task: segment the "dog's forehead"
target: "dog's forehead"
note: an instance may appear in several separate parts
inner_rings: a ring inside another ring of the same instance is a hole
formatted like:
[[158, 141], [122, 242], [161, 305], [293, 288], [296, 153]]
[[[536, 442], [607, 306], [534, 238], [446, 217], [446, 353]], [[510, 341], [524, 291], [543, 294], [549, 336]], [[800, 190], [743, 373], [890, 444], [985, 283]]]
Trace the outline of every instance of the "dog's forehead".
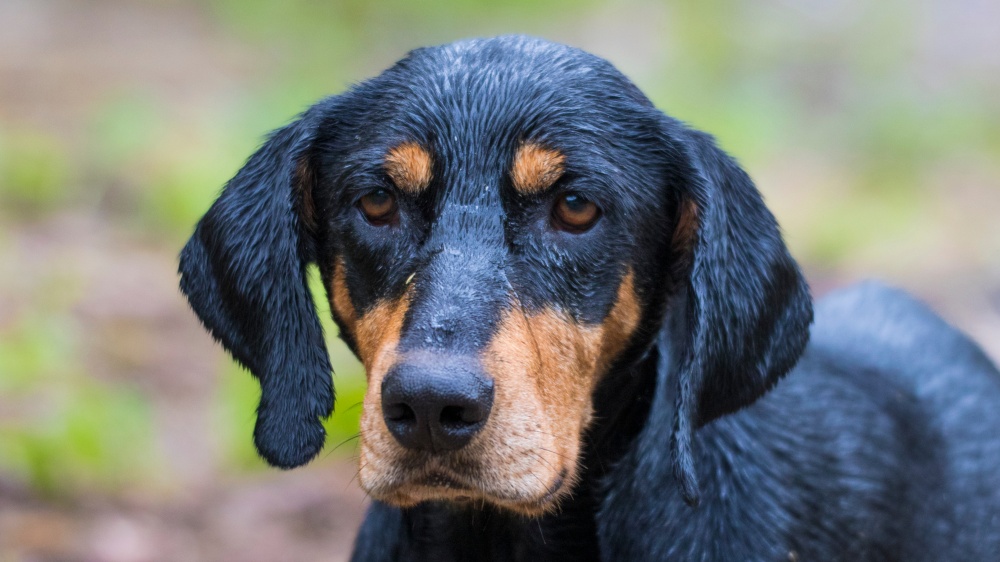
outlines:
[[416, 50], [367, 84], [363, 95], [377, 105], [375, 119], [387, 125], [381, 129], [394, 138], [405, 137], [431, 144], [444, 156], [449, 152], [475, 150], [493, 154], [520, 141], [573, 133], [605, 138], [616, 127], [615, 121], [630, 109], [651, 108], [651, 104], [633, 84], [607, 61], [578, 49], [523, 36], [509, 36], [482, 40], [471, 40]]
[[[488, 101], [481, 96], [488, 94], [500, 99], [522, 97], [522, 92], [556, 92], [600, 75], [626, 80], [608, 61], [574, 48], [522, 36], [509, 36], [485, 40], [462, 41], [446, 45], [415, 50], [386, 72], [390, 75], [397, 75], [412, 85], [425, 84], [438, 98], [461, 104]], [[548, 103], [552, 100], [539, 100]]]

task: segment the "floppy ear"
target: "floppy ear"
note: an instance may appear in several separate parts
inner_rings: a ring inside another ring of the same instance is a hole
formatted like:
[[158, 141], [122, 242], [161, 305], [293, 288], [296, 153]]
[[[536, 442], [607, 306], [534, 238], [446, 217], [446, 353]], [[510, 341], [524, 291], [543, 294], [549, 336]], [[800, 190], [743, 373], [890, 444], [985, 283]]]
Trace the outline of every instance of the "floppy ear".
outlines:
[[311, 235], [307, 234], [299, 211], [310, 207], [307, 155], [322, 108], [317, 104], [296, 121], [276, 131], [231, 180], [199, 223], [180, 255], [180, 287], [205, 327], [231, 354], [259, 380], [262, 393], [253, 437], [259, 454], [271, 464], [286, 469], [303, 464], [315, 456], [322, 448], [326, 434], [320, 420], [331, 414], [334, 400], [330, 364], [321, 328], [307, 284], [306, 267], [313, 252]]
[[686, 255], [687, 274], [664, 329], [673, 332], [660, 338], [661, 351], [674, 358], [662, 364], [658, 384], [676, 384], [674, 424], [671, 442], [675, 473], [688, 504], [697, 504], [698, 494], [691, 445], [693, 431], [715, 419], [749, 405], [766, 392], [794, 366], [807, 344], [812, 316], [812, 303], [806, 283], [783, 242], [775, 220], [747, 174], [705, 134], [680, 128], [675, 135], [692, 166], [686, 192], [682, 197], [674, 241]]

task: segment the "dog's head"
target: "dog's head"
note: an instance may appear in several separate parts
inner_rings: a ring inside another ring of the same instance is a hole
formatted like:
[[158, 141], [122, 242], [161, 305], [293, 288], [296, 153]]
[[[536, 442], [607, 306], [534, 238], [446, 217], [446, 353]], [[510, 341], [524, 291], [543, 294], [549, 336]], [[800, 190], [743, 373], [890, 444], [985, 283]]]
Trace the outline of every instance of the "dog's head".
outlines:
[[753, 402], [791, 367], [805, 343], [811, 308], [806, 287], [758, 193], [746, 175], [710, 139], [663, 115], [609, 63], [575, 49], [519, 36], [419, 49], [376, 78], [319, 103], [272, 136], [229, 183], [198, 226], [181, 257], [182, 289], [211, 333], [260, 380], [262, 392], [254, 438], [260, 454], [272, 464], [288, 468], [308, 461], [323, 447], [322, 419], [333, 410], [331, 369], [304, 274], [308, 263], [318, 263], [340, 334], [365, 365], [369, 384], [361, 422], [360, 482], [373, 497], [401, 507], [432, 499], [485, 501], [528, 515], [544, 513], [573, 487], [596, 384], [653, 347], [672, 341], [669, 382], [677, 388], [674, 442], [680, 476], [692, 494], [687, 444], [692, 428]]

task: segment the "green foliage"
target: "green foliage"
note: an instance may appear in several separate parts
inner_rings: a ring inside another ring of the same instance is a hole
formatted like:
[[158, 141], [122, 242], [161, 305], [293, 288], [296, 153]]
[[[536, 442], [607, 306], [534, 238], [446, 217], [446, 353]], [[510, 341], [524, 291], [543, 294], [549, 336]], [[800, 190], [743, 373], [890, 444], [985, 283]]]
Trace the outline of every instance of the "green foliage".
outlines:
[[154, 460], [149, 441], [152, 426], [148, 404], [136, 390], [104, 383], [87, 376], [72, 359], [78, 352], [71, 328], [61, 321], [32, 319], [0, 339], [0, 394], [5, 400], [21, 404], [22, 414], [29, 423], [5, 424], [0, 416], [0, 467], [22, 475], [35, 489], [51, 495], [58, 495], [73, 490], [117, 490], [151, 475]]
[[25, 130], [0, 130], [0, 213], [11, 215], [26, 213], [31, 216], [56, 209], [68, 201], [71, 175], [69, 156], [66, 146], [58, 139], [41, 131]]
[[167, 157], [170, 161], [165, 165], [161, 164], [140, 192], [136, 196], [135, 223], [148, 233], [167, 234], [170, 240], [178, 245], [192, 232], [195, 224], [221, 190], [221, 185], [236, 171], [218, 159], [214, 159], [206, 155], [175, 154]]
[[924, 209], [920, 199], [906, 196], [903, 192], [887, 193], [872, 191], [832, 200], [824, 206], [824, 213], [818, 215], [806, 233], [802, 236], [806, 241], [803, 252], [818, 263], [834, 263], [847, 258], [874, 239], [885, 240], [899, 238], [909, 231], [915, 220]]
[[264, 466], [262, 461], [256, 453], [252, 441], [256, 407], [259, 401], [260, 391], [258, 384], [248, 372], [242, 369], [227, 358], [226, 364], [220, 367], [221, 373], [212, 410], [213, 425], [210, 430], [217, 436], [222, 447], [222, 457], [229, 466], [243, 470], [255, 470]]
[[89, 164], [99, 173], [108, 174], [143, 157], [145, 151], [156, 142], [156, 139], [164, 135], [168, 125], [163, 119], [162, 108], [155, 103], [150, 95], [144, 95], [138, 91], [112, 99], [96, 110], [89, 127], [88, 158]]

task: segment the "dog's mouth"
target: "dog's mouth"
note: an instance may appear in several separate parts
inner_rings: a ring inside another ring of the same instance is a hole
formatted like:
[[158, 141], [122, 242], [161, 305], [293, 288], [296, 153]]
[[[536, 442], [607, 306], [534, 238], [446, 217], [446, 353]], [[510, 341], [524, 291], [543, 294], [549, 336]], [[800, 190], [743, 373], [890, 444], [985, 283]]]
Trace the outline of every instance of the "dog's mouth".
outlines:
[[411, 485], [432, 488], [443, 488], [456, 491], [466, 490], [471, 492], [473, 488], [449, 472], [437, 470], [413, 481]]
[[[526, 490], [515, 490], [478, 475], [466, 474], [459, 470], [438, 465], [432, 468], [413, 471], [410, 476], [404, 475], [394, 482], [382, 481], [371, 487], [364, 486], [374, 499], [402, 507], [409, 507], [425, 501], [443, 501], [461, 504], [486, 502], [527, 516], [537, 516], [553, 510], [558, 506], [559, 500], [569, 492], [571, 477], [568, 469], [562, 468], [546, 486], [539, 486], [531, 493]], [[536, 478], [536, 482], [541, 484], [542, 480]]]

